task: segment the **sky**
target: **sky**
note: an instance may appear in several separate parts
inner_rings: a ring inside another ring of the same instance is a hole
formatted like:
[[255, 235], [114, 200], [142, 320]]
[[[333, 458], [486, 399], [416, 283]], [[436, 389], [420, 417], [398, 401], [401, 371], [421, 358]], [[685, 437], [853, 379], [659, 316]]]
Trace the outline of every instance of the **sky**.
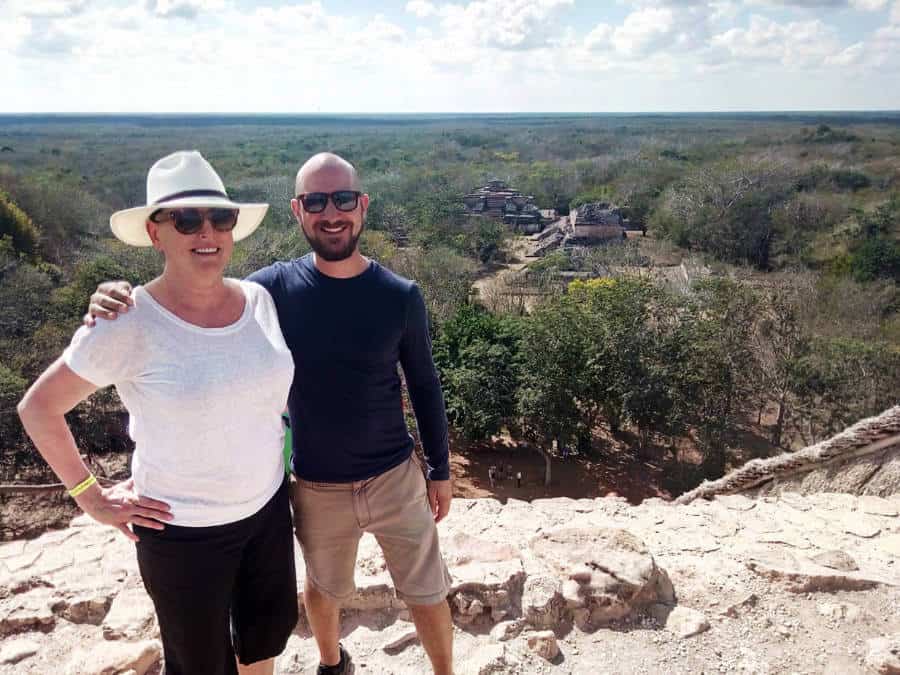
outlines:
[[357, 0], [0, 0], [0, 113], [204, 113], [639, 112], [785, 110], [900, 110], [900, 0], [482, 0], [447, 2], [428, 0], [365, 1]]

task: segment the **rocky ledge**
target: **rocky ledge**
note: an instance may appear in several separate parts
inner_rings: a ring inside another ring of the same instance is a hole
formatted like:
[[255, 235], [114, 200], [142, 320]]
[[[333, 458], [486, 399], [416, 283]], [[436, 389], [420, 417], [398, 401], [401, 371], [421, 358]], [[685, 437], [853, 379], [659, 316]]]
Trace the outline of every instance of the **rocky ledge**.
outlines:
[[[808, 495], [786, 492], [755, 498], [735, 494], [678, 505], [651, 499], [636, 507], [618, 499], [517, 501], [457, 500], [441, 529], [444, 552], [454, 580], [450, 603], [454, 614], [457, 673], [598, 673], [603, 672], [900, 673], [900, 494], [884, 497], [826, 493]], [[0, 545], [0, 673], [134, 674], [159, 673], [161, 650], [151, 604], [142, 589], [132, 547], [119, 533], [81, 517], [65, 530]], [[404, 605], [394, 597], [384, 561], [372, 537], [361, 541], [356, 594], [344, 615], [344, 643], [354, 656], [358, 673], [424, 673], [429, 667]], [[317, 660], [314, 644], [303, 616], [277, 666], [280, 673], [310, 672]]]

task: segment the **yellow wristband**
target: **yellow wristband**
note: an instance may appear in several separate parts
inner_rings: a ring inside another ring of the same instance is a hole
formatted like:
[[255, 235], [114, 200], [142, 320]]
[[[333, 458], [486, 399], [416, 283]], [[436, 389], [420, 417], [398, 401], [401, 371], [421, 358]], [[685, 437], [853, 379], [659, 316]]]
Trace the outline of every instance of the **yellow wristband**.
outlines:
[[87, 478], [72, 488], [68, 490], [68, 494], [73, 498], [79, 496], [93, 485], [97, 483], [96, 477], [91, 473]]

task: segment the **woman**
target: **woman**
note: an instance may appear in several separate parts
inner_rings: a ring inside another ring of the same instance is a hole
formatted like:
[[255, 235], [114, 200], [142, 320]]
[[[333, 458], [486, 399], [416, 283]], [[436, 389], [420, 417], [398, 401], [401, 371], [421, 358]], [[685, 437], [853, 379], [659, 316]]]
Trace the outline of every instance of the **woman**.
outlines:
[[[165, 259], [163, 274], [134, 292], [134, 308], [116, 320], [79, 330], [62, 356], [39, 377], [18, 406], [21, 419], [32, 440], [82, 509], [100, 522], [114, 525], [135, 542], [140, 573], [158, 615], [167, 674], [270, 673], [298, 618], [291, 518], [283, 460], [281, 420], [293, 374], [293, 362], [282, 336], [272, 298], [261, 286], [222, 277], [235, 243], [255, 231], [269, 206], [262, 204], [236, 204], [227, 197], [221, 179], [198, 152], [177, 152], [156, 162], [147, 176], [148, 205], [117, 212], [110, 219], [113, 233], [126, 244], [155, 247]], [[83, 462], [63, 415], [98, 388], [114, 384], [130, 415], [129, 432], [135, 443], [131, 480], [103, 490]]]

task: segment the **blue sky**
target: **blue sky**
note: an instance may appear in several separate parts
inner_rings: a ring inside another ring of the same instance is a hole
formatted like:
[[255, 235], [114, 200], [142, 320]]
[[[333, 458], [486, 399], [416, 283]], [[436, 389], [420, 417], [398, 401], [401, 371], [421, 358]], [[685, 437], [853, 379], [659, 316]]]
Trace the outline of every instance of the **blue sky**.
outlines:
[[389, 2], [262, 0], [2, 0], [0, 16], [0, 112], [455, 112], [789, 110], [812, 109], [900, 109], [900, 0], [621, 0], [605, 3], [581, 0], [394, 0]]

